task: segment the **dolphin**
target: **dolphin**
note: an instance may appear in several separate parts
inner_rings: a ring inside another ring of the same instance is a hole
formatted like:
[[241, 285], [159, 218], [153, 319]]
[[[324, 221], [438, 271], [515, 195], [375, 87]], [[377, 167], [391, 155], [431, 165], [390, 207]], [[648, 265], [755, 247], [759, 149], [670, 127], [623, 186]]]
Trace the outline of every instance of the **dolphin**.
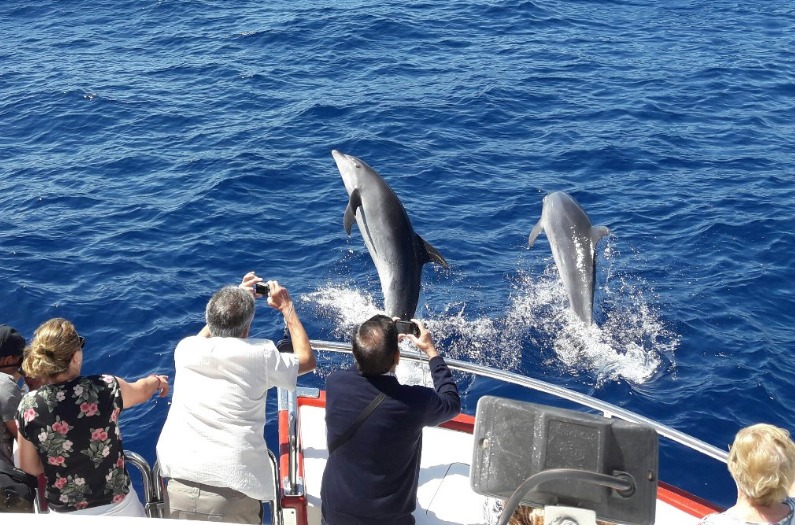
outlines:
[[431, 261], [449, 269], [448, 264], [439, 252], [413, 230], [408, 216], [401, 202], [390, 187], [375, 170], [357, 157], [332, 150], [332, 154], [342, 178], [350, 199], [344, 213], [343, 223], [346, 233], [350, 235], [353, 222], [357, 223], [371, 257], [377, 269], [384, 299], [384, 309], [387, 315], [408, 320], [413, 317], [417, 306], [421, 284], [421, 271], [424, 264]]
[[596, 269], [595, 259], [597, 242], [610, 231], [606, 226], [593, 226], [583, 209], [566, 192], [554, 192], [544, 197], [541, 218], [529, 234], [529, 244], [531, 248], [542, 230], [546, 233], [559, 274], [567, 293], [571, 309], [580, 320], [588, 325], [592, 323], [595, 277]]

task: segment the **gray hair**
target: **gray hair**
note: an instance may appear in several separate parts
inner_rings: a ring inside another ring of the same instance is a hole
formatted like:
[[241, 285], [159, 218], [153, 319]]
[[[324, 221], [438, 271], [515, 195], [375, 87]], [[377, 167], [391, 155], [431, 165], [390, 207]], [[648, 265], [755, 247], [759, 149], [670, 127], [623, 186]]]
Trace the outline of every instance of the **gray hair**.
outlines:
[[214, 294], [208, 303], [206, 309], [206, 321], [212, 336], [219, 337], [234, 337], [243, 338], [253, 319], [255, 311], [255, 301], [253, 295], [248, 291], [235, 285], [230, 285], [223, 288]]

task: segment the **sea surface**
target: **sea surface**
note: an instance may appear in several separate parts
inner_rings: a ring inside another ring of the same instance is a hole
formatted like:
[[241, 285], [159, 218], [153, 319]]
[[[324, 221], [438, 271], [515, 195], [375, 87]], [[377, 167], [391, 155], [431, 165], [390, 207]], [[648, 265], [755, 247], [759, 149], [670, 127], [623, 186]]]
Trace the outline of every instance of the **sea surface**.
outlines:
[[[84, 373], [112, 373], [132, 380], [155, 371], [173, 376], [173, 349], [178, 341], [203, 327], [203, 309], [212, 292], [252, 271], [287, 286], [312, 339], [347, 341], [352, 328], [383, 305], [379, 280], [357, 226], [347, 237], [342, 220], [348, 197], [330, 153], [333, 148], [358, 156], [378, 171], [400, 197], [417, 232], [444, 255], [451, 269], [426, 265], [417, 316], [428, 322], [443, 354], [557, 383], [637, 412], [723, 448], [742, 426], [765, 421], [794, 430], [795, 321], [795, 6], [789, 1], [408, 1], [58, 1], [0, 2], [0, 319], [29, 336], [46, 318], [68, 317], [86, 338]], [[585, 328], [572, 319], [545, 235], [528, 249], [528, 234], [540, 217], [543, 196], [565, 190], [585, 208], [593, 223], [612, 230], [597, 246], [595, 327]], [[734, 487], [722, 463], [685, 455], [666, 443], [661, 444], [661, 478], [725, 506], [734, 502]], [[121, 418], [125, 446], [154, 461], [154, 446], [168, 410], [167, 398], [132, 408]], [[488, 381], [461, 381], [466, 411], [474, 413], [476, 397], [486, 393], [522, 398], [523, 392]], [[259, 336], [280, 338], [281, 317], [261, 302], [252, 331]], [[340, 356], [323, 358], [319, 372], [300, 378], [301, 385], [320, 386], [331, 369], [349, 364]], [[274, 395], [270, 396], [268, 440], [275, 440]]]

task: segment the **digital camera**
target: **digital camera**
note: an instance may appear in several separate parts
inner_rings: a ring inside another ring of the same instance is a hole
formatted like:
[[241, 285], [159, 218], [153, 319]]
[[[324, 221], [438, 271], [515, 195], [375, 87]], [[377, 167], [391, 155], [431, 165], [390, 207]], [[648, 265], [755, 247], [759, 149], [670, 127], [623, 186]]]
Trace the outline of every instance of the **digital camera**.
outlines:
[[398, 334], [412, 334], [416, 337], [420, 337], [420, 330], [418, 325], [412, 321], [398, 320], [395, 322]]

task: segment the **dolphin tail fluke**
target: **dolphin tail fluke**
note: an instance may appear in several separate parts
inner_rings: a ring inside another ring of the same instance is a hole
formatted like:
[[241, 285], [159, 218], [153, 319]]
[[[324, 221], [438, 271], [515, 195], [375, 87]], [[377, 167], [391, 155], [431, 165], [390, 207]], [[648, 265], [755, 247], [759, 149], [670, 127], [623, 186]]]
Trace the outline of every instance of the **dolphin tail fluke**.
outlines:
[[594, 247], [602, 237], [607, 236], [610, 232], [609, 228], [605, 226], [593, 226], [591, 229], [591, 238]]
[[355, 221], [356, 210], [361, 206], [361, 197], [358, 188], [351, 193], [348, 204], [344, 213], [344, 217], [343, 221], [345, 230], [349, 236], [351, 233], [352, 225]]
[[439, 251], [417, 234], [415, 241], [421, 249], [420, 252], [424, 252], [425, 256], [421, 259], [421, 263], [431, 262], [440, 265], [446, 269], [449, 269], [449, 265]]
[[539, 220], [532, 230], [529, 236], [528, 244], [531, 249], [538, 236], [541, 232], [543, 230], [543, 226], [541, 220]]

